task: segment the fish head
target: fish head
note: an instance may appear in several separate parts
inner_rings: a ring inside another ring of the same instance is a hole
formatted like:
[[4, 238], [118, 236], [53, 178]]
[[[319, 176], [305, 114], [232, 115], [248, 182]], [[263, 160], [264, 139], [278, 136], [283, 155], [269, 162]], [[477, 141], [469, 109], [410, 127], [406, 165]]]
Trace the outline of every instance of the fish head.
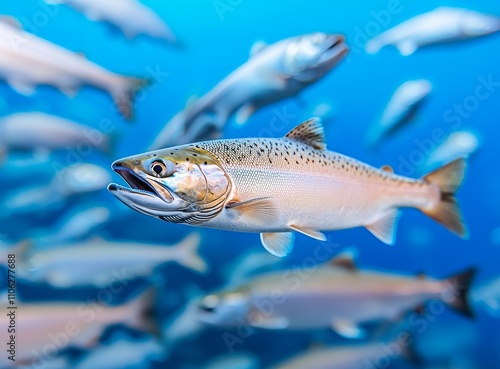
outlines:
[[286, 48], [285, 53], [285, 62], [284, 64], [285, 72], [301, 82], [312, 82], [320, 78], [342, 59], [347, 54], [348, 48], [344, 41], [344, 36], [339, 34], [329, 34], [317, 32], [304, 35], [291, 39]]
[[201, 299], [198, 304], [198, 312], [197, 316], [200, 321], [207, 324], [223, 326], [228, 326], [237, 324], [249, 314], [250, 310], [250, 300], [248, 291], [242, 288], [231, 291], [227, 291], [210, 294]]
[[200, 225], [214, 217], [223, 209], [231, 191], [231, 182], [215, 155], [197, 145], [184, 145], [129, 157], [115, 161], [112, 165], [113, 170], [117, 173], [129, 184], [129, 188], [112, 183], [108, 186], [108, 190], [127, 206], [142, 213], [170, 222]]
[[500, 18], [494, 16], [484, 15], [480, 13], [476, 12], [468, 12], [464, 14], [460, 23], [462, 32], [465, 36], [469, 37], [473, 37], [485, 35], [490, 34], [496, 32], [500, 30]]

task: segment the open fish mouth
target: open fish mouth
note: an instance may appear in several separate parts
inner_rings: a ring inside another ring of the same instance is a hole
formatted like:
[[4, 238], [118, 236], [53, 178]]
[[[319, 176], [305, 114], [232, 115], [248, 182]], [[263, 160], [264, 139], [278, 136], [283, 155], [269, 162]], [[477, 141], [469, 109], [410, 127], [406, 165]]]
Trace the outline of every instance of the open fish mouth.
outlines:
[[155, 197], [164, 202], [168, 203], [173, 201], [173, 197], [163, 188], [161, 192], [154, 187], [159, 185], [157, 184], [151, 184], [132, 170], [124, 166], [118, 165], [113, 165], [112, 169], [124, 179], [130, 187], [126, 187], [115, 183], [108, 184], [108, 191], [109, 191], [119, 197], [118, 193], [123, 193], [123, 195], [128, 195], [128, 197], [135, 195], [142, 196]]
[[331, 62], [336, 63], [340, 61], [344, 57], [348, 51], [348, 47], [345, 41], [345, 37], [342, 35], [331, 35], [326, 42], [328, 46], [327, 46], [320, 59], [319, 63]]

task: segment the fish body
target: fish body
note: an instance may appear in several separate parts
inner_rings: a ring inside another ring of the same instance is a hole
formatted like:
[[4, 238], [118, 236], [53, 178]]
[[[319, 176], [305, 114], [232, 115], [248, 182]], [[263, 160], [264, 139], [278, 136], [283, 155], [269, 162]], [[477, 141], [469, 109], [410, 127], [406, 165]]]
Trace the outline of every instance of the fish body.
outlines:
[[144, 5], [139, 0], [123, 0], [110, 2], [97, 0], [44, 0], [48, 3], [57, 4], [65, 4], [84, 14], [89, 20], [94, 20], [107, 22], [115, 26], [123, 32], [127, 38], [131, 39], [138, 35], [143, 34], [151, 37], [165, 40], [169, 42], [176, 42], [176, 38], [166, 23], [151, 9]]
[[110, 217], [110, 210], [105, 207], [91, 207], [93, 208], [79, 209], [74, 213], [63, 223], [57, 225], [52, 231], [44, 232], [44, 234], [36, 237], [37, 239], [37, 243], [48, 245], [60, 244], [64, 242], [67, 242], [82, 238], [88, 235], [88, 234], [108, 221]]
[[397, 26], [386, 31], [375, 37], [366, 44], [366, 51], [369, 53], [375, 53], [388, 44], [396, 47], [402, 55], [408, 55], [412, 54], [419, 48], [423, 46], [475, 38], [500, 31], [500, 17], [488, 15], [466, 9], [447, 7], [439, 7], [432, 11], [419, 15], [408, 20]]
[[403, 83], [393, 94], [387, 106], [384, 110], [380, 119], [368, 132], [367, 140], [373, 146], [377, 145], [384, 137], [394, 133], [413, 119], [420, 108], [425, 99], [430, 93], [432, 89], [431, 83], [426, 80], [414, 80]]
[[89, 146], [104, 152], [109, 151], [109, 137], [104, 135], [91, 127], [86, 126], [55, 116], [53, 116], [39, 112], [31, 113], [16, 113], [0, 119], [0, 144], [3, 152], [16, 151], [24, 152], [29, 151], [45, 150], [49, 151], [66, 150], [83, 145]]
[[[150, 315], [144, 314], [151, 309], [152, 299], [151, 291], [147, 291], [124, 305], [118, 306], [107, 306], [95, 303], [72, 303], [68, 302], [48, 303], [30, 303], [17, 301], [19, 315], [16, 322], [16, 331], [20, 333], [16, 345], [16, 364], [33, 360], [42, 359], [47, 352], [51, 352], [51, 356], [69, 347], [87, 348], [95, 345], [106, 327], [115, 324], [123, 324], [129, 327], [148, 332], [152, 332], [153, 326]], [[3, 313], [0, 317], [0, 323], [8, 327], [8, 316]], [[62, 339], [60, 332], [67, 332]]]
[[20, 276], [32, 282], [46, 282], [55, 287], [65, 288], [79, 286], [91, 286], [104, 287], [118, 277], [124, 280], [149, 276], [155, 267], [166, 262], [176, 262], [197, 272], [206, 272], [207, 265], [197, 252], [201, 239], [199, 234], [194, 233], [187, 237], [176, 245], [168, 246], [128, 242], [108, 241], [96, 239], [84, 242], [65, 245], [55, 248], [30, 252], [26, 252], [20, 261], [19, 272]]
[[0, 22], [0, 78], [4, 80], [15, 90], [23, 94], [32, 94], [38, 85], [51, 85], [69, 95], [74, 95], [78, 89], [84, 85], [90, 85], [105, 91], [112, 96], [118, 108], [123, 115], [128, 118], [132, 116], [132, 95], [146, 82], [141, 79], [123, 76], [112, 72], [94, 63], [79, 55], [50, 42], [24, 31], [14, 24], [17, 21], [4, 17]]
[[378, 169], [341, 154], [326, 150], [322, 125], [318, 119], [311, 119], [298, 126], [281, 139], [264, 138], [209, 141], [141, 154], [116, 161], [112, 167], [129, 183], [130, 189], [112, 183], [108, 188], [117, 198], [133, 209], [166, 221], [233, 231], [261, 233], [261, 241], [268, 251], [278, 256], [285, 256], [293, 246], [293, 230], [320, 240], [326, 240], [321, 230], [334, 230], [364, 226], [385, 243], [393, 244], [395, 226], [401, 206], [418, 208], [460, 235], [466, 234], [453, 195], [463, 178], [464, 160], [456, 161], [420, 179], [413, 179], [397, 175], [387, 168]]
[[71, 367], [77, 369], [104, 369], [127, 368], [143, 368], [146, 362], [155, 361], [164, 359], [165, 355], [164, 349], [153, 337], [139, 340], [121, 339], [102, 345], [91, 351], [80, 360], [79, 360]]
[[359, 369], [366, 368], [373, 361], [381, 357], [385, 357], [389, 354], [383, 351], [381, 343], [371, 343], [373, 344], [358, 345], [339, 347], [324, 348], [312, 349], [291, 358], [270, 368], [274, 369], [334, 369]]
[[376, 322], [382, 320], [394, 321], [409, 310], [416, 308], [430, 300], [441, 300], [470, 316], [467, 300], [467, 290], [474, 272], [470, 270], [446, 280], [412, 277], [357, 269], [352, 260], [343, 255], [333, 259], [328, 265], [302, 270], [300, 274], [293, 270], [266, 273], [251, 279], [245, 284], [206, 296], [199, 304], [199, 319], [205, 323], [220, 326], [236, 326], [244, 322], [252, 326], [267, 329], [282, 329], [295, 330], [331, 327], [339, 333], [348, 337], [356, 337], [361, 335], [359, 324], [367, 322]]
[[238, 122], [243, 123], [257, 110], [266, 105], [292, 96], [323, 77], [344, 57], [347, 51], [343, 36], [339, 35], [319, 33], [313, 33], [285, 39], [268, 46], [255, 46], [253, 54], [247, 62], [235, 70], [205, 95], [192, 103], [185, 109], [171, 119], [155, 139], [149, 149], [153, 150], [196, 141], [220, 137], [223, 128], [229, 118], [236, 113]]
[[76, 164], [60, 169], [48, 184], [42, 185], [22, 187], [4, 197], [2, 205], [4, 211], [2, 215], [9, 216], [19, 214], [29, 214], [56, 208], [64, 204], [69, 197], [98, 191], [103, 189], [110, 180], [109, 173], [101, 167], [93, 164], [86, 163]]

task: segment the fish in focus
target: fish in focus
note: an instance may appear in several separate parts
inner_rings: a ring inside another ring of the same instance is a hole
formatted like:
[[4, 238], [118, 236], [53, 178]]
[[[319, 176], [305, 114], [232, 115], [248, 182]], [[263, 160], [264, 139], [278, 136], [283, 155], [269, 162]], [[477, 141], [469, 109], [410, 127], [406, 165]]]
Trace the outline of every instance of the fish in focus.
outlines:
[[479, 148], [480, 144], [479, 138], [473, 133], [469, 131], [454, 131], [437, 147], [429, 154], [425, 163], [426, 167], [434, 167], [458, 158], [467, 158]]
[[[7, 360], [7, 355], [1, 355], [0, 364], [5, 365], [13, 364], [18, 365], [24, 363], [29, 364], [38, 360], [54, 357], [56, 353], [70, 347], [81, 348], [88, 348], [96, 345], [100, 336], [109, 325], [122, 324], [130, 328], [149, 333], [156, 333], [156, 324], [152, 312], [154, 296], [150, 289], [121, 306], [109, 306], [92, 302], [22, 302], [16, 301], [19, 314], [16, 326], [17, 332], [23, 332], [18, 335], [16, 346], [16, 362]], [[7, 314], [0, 314], [0, 324], [5, 327], [9, 326]], [[61, 337], [60, 332], [70, 332]]]
[[175, 245], [156, 245], [136, 242], [110, 241], [95, 239], [42, 250], [25, 250], [18, 254], [18, 276], [31, 282], [44, 282], [59, 288], [69, 288], [81, 286], [94, 286], [102, 288], [117, 280], [129, 280], [139, 277], [146, 277], [152, 274], [155, 267], [168, 262], [175, 262], [198, 273], [205, 273], [208, 268], [205, 262], [197, 253], [201, 238], [199, 234], [193, 233]]
[[367, 141], [372, 147], [376, 147], [383, 138], [393, 134], [416, 117], [415, 116], [425, 100], [432, 90], [432, 86], [430, 82], [426, 80], [412, 80], [404, 83], [395, 91], [383, 112], [379, 121], [374, 124], [368, 131], [367, 136]]
[[17, 113], [9, 115], [0, 119], [0, 152], [3, 157], [10, 152], [30, 152], [39, 153], [66, 150], [78, 148], [83, 145], [87, 148], [94, 148], [102, 152], [106, 153], [110, 152], [111, 137], [103, 134], [99, 131], [91, 127], [79, 124], [63, 118], [39, 112], [32, 112], [28, 113]]
[[241, 285], [210, 294], [200, 301], [198, 319], [207, 324], [225, 327], [232, 327], [247, 324], [254, 327], [266, 329], [290, 330], [313, 329], [330, 327], [338, 333], [349, 338], [362, 337], [365, 333], [359, 324], [370, 322], [387, 321], [396, 321], [402, 317], [404, 313], [422, 306], [430, 300], [439, 300], [469, 317], [473, 315], [468, 303], [468, 290], [475, 271], [471, 269], [447, 279], [439, 280], [431, 278], [413, 277], [358, 269], [349, 255], [339, 255], [325, 265], [298, 270], [292, 269], [261, 274]]
[[146, 80], [116, 74], [88, 60], [84, 57], [22, 30], [20, 25], [15, 19], [3, 16], [0, 20], [0, 78], [4, 80], [16, 91], [25, 95], [31, 95], [38, 85], [50, 85], [70, 96], [74, 96], [82, 85], [89, 85], [105, 91], [113, 98], [120, 113], [126, 118], [132, 118], [132, 108], [133, 96], [140, 88], [146, 84]]
[[89, 20], [102, 21], [107, 22], [121, 30], [126, 37], [131, 39], [141, 34], [175, 43], [176, 39], [170, 28], [154, 11], [137, 0], [104, 1], [94, 0], [44, 0], [50, 4], [65, 4], [84, 14]]
[[466, 9], [447, 7], [439, 7], [434, 10], [414, 17], [376, 36], [366, 44], [365, 50], [371, 54], [375, 53], [385, 46], [392, 45], [396, 47], [402, 55], [406, 56], [412, 54], [421, 47], [431, 45], [476, 38], [498, 32], [500, 29], [500, 17], [484, 14]]
[[125, 187], [112, 183], [107, 189], [126, 205], [135, 210], [168, 222], [233, 231], [261, 233], [261, 242], [268, 251], [279, 257], [287, 255], [293, 247], [295, 231], [319, 240], [326, 240], [323, 230], [336, 230], [364, 226], [383, 243], [394, 244], [396, 224], [402, 207], [417, 208], [459, 236], [465, 236], [466, 232], [454, 194], [464, 178], [465, 160], [459, 159], [419, 179], [414, 179], [397, 175], [388, 167], [378, 169], [346, 156], [326, 149], [323, 127], [319, 119], [313, 118], [292, 129], [284, 138], [260, 138], [217, 140], [197, 143], [165, 149], [116, 160], [111, 167], [131, 186]]
[[325, 76], [346, 54], [348, 49], [342, 35], [320, 33], [318, 32], [285, 39], [271, 45], [257, 43], [252, 49], [250, 60], [234, 71], [202, 97], [192, 102], [169, 121], [149, 147], [149, 151], [202, 140], [219, 138], [226, 123], [230, 117], [236, 114], [236, 122], [245, 123], [254, 112], [264, 106], [295, 95], [308, 86]]

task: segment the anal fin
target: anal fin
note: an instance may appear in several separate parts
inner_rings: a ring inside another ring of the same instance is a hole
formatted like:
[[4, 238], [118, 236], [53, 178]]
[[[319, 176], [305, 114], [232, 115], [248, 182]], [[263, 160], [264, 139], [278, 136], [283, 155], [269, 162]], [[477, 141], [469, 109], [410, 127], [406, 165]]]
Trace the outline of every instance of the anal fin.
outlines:
[[268, 251], [272, 254], [279, 257], [283, 257], [289, 254], [293, 248], [294, 244], [294, 234], [291, 232], [275, 232], [271, 233], [262, 233], [260, 234], [262, 244], [266, 249]]
[[376, 237], [381, 241], [389, 245], [393, 245], [395, 241], [395, 232], [397, 224], [398, 219], [400, 214], [400, 210], [396, 208], [393, 208], [388, 210], [375, 222], [365, 227]]
[[244, 105], [237, 111], [235, 120], [238, 125], [244, 125], [257, 109], [256, 106], [255, 106], [250, 103], [248, 103]]

